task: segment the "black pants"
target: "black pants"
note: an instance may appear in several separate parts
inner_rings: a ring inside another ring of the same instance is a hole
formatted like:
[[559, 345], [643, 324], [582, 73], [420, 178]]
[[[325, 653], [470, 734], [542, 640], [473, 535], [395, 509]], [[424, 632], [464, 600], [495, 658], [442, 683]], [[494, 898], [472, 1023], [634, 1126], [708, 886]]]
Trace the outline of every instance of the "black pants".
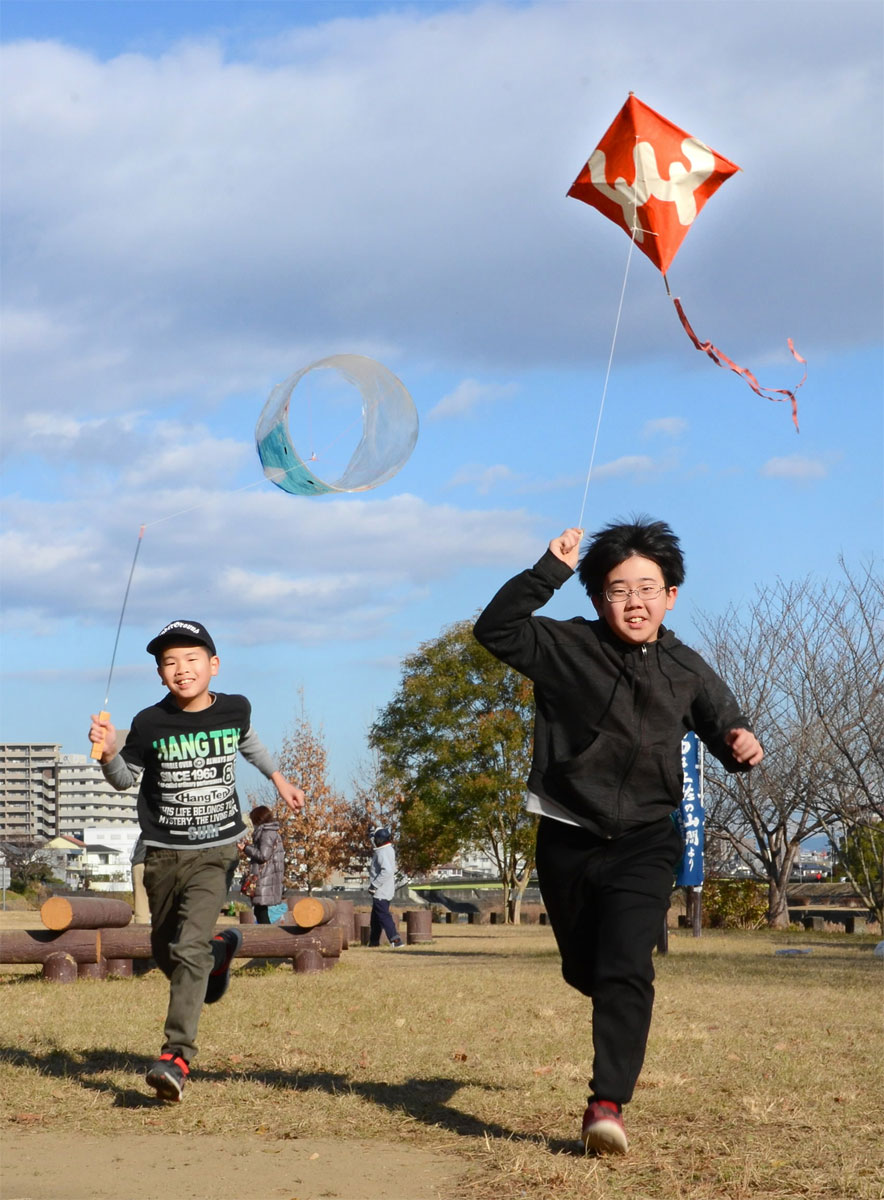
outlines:
[[390, 911], [390, 904], [389, 900], [374, 898], [370, 918], [370, 934], [369, 945], [375, 947], [380, 946], [381, 932], [385, 933], [390, 943], [394, 944], [402, 940], [398, 933], [394, 919]]
[[270, 920], [268, 910], [269, 905], [263, 904], [259, 904], [253, 903], [253, 910], [255, 917], [256, 923], [261, 924], [270, 924]]
[[599, 838], [585, 829], [542, 816], [538, 826], [536, 862], [540, 888], [562, 958], [564, 980], [592, 1000], [593, 1073], [589, 1086], [594, 1096], [623, 1104], [630, 1100], [643, 1063], [654, 1001], [652, 951], [659, 937], [670, 901], [675, 870], [683, 852], [682, 837], [669, 816], [614, 839]]

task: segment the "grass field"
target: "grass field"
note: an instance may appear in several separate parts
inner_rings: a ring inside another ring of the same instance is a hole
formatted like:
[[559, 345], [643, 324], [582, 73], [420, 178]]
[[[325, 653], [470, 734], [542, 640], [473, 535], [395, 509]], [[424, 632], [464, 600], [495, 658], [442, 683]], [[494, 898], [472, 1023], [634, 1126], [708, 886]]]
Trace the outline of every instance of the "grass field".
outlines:
[[[130, 980], [50, 985], [23, 968], [0, 969], [3, 1020], [0, 1059], [4, 1140], [62, 1131], [115, 1145], [124, 1137], [155, 1137], [158, 1155], [168, 1153], [170, 1133], [190, 1140], [222, 1135], [267, 1147], [307, 1136], [433, 1151], [470, 1168], [455, 1181], [436, 1183], [440, 1200], [862, 1200], [884, 1197], [882, 1094], [882, 963], [872, 955], [875, 938], [837, 934], [670, 933], [670, 953], [657, 959], [657, 1003], [645, 1067], [626, 1117], [631, 1149], [627, 1158], [584, 1159], [576, 1141], [590, 1067], [589, 1003], [563, 984], [551, 931], [544, 927], [434, 926], [434, 942], [397, 952], [354, 947], [331, 972], [297, 977], [287, 965], [238, 969], [224, 1003], [204, 1011], [194, 1080], [180, 1106], [158, 1106], [143, 1084], [144, 1069], [157, 1050], [168, 985], [158, 972]], [[355, 1178], [352, 1189], [309, 1193], [376, 1200]], [[776, 949], [809, 948], [810, 954], [783, 957]], [[258, 1182], [250, 1200], [264, 1200]], [[223, 1188], [204, 1193], [226, 1200]]]

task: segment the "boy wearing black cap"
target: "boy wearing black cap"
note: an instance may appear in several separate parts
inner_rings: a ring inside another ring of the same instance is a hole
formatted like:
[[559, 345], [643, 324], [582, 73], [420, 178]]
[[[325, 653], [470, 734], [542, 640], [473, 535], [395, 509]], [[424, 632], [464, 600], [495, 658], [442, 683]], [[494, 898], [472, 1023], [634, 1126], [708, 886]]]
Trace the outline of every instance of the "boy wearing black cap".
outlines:
[[250, 705], [246, 697], [212, 692], [208, 689], [220, 666], [213, 639], [198, 621], [176, 620], [165, 626], [147, 646], [169, 695], [135, 715], [124, 748], [117, 753], [115, 726], [93, 715], [89, 738], [103, 748], [100, 760], [105, 777], [118, 791], [132, 787], [139, 778], [138, 815], [146, 851], [144, 879], [152, 916], [151, 944], [155, 960], [171, 983], [161, 1056], [147, 1071], [147, 1080], [162, 1100], [180, 1100], [189, 1071], [202, 1004], [219, 1001], [228, 986], [230, 964], [243, 939], [238, 929], [228, 929], [213, 938], [215, 922], [228, 893], [238, 859], [237, 844], [245, 830], [235, 787], [235, 766], [237, 751], [269, 778], [293, 813], [304, 807], [304, 793], [283, 776], [250, 726]]

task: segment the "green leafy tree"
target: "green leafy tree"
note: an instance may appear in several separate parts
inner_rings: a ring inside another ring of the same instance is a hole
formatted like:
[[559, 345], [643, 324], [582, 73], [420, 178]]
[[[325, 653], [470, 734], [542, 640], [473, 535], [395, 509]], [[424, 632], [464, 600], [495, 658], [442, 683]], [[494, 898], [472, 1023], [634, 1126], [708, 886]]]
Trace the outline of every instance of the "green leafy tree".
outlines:
[[401, 857], [414, 871], [430, 869], [450, 860], [463, 850], [472, 846], [490, 855], [500, 872], [508, 921], [517, 920], [521, 899], [533, 869], [535, 819], [524, 810], [524, 784], [530, 764], [533, 705], [531, 683], [489, 654], [472, 637], [472, 623], [464, 620], [449, 627], [404, 660], [399, 689], [370, 729], [369, 744], [380, 753], [382, 772], [402, 786], [399, 846]]

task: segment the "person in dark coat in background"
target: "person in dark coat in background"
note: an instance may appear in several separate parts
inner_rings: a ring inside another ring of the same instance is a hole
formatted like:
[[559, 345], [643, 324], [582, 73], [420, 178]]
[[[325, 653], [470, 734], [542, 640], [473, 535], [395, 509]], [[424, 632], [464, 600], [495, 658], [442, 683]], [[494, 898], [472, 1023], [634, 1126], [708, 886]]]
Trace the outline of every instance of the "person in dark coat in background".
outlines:
[[239, 848], [249, 859], [258, 876], [257, 888], [251, 899], [257, 923], [266, 924], [271, 923], [268, 909], [282, 902], [284, 886], [285, 850], [279, 823], [271, 809], [263, 804], [253, 808], [249, 814], [253, 829], [251, 843], [244, 841], [238, 843]]

